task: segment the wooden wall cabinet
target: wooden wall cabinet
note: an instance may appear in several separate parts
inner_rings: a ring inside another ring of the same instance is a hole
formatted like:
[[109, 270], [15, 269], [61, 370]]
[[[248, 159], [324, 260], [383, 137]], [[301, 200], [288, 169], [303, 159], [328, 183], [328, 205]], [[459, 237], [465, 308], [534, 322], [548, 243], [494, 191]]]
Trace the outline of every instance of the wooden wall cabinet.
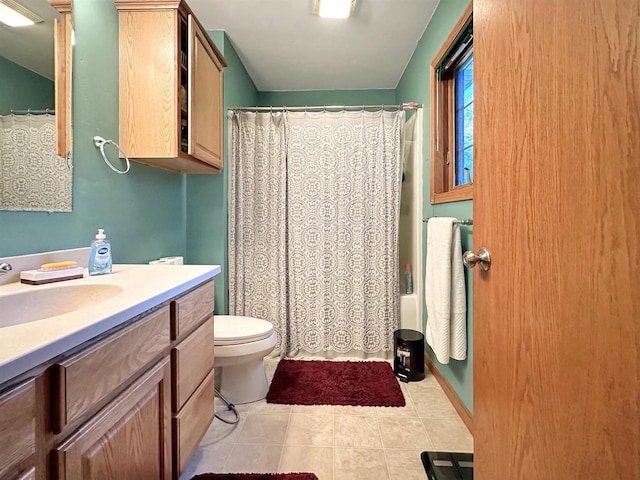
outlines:
[[131, 160], [182, 173], [219, 173], [223, 166], [223, 95], [222, 70], [227, 65], [223, 57], [184, 1], [166, 0], [155, 0], [143, 2], [139, 0], [114, 0], [119, 13], [119, 76], [120, 145]]

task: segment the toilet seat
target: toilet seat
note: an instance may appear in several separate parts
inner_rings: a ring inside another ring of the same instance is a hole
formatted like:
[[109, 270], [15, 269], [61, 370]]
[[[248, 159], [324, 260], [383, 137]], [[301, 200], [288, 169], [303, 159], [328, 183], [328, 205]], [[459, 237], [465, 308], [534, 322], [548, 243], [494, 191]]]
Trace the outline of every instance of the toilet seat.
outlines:
[[231, 345], [237, 345], [254, 342], [268, 338], [273, 334], [273, 324], [265, 320], [250, 317], [226, 315], [214, 316], [214, 345], [218, 346]]

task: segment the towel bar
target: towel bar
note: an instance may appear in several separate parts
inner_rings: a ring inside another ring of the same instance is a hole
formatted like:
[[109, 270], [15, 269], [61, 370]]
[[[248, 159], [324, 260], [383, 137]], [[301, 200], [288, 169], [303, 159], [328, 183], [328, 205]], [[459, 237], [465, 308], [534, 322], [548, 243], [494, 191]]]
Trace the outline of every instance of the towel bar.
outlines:
[[[464, 220], [458, 220], [453, 222], [454, 224], [467, 225], [473, 225], [473, 219], [466, 219]], [[436, 218], [434, 217], [430, 217], [426, 218], [423, 218], [422, 220], [423, 222], [427, 222], [432, 218]]]

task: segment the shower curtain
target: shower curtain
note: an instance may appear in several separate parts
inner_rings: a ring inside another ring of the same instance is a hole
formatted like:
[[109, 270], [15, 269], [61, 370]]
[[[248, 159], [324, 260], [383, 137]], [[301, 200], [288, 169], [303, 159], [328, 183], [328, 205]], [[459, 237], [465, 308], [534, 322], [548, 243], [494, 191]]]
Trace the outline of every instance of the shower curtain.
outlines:
[[383, 356], [393, 348], [393, 332], [398, 325], [398, 228], [401, 170], [401, 130], [404, 112], [361, 112], [282, 113], [231, 113], [232, 160], [230, 164], [229, 213], [230, 310], [232, 314], [254, 316], [272, 321], [278, 336], [276, 350], [280, 355], [365, 356]]
[[0, 116], [0, 210], [70, 212], [72, 208], [72, 172], [70, 160], [56, 155], [55, 117], [49, 114], [39, 115], [12, 115]]

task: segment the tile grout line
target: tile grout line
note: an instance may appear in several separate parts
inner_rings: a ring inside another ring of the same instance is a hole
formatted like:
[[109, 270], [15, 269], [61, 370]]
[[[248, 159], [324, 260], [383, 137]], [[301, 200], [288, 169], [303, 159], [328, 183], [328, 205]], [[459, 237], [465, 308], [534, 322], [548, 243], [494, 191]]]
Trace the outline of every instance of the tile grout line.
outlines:
[[335, 413], [334, 408], [335, 407], [331, 406], [331, 412], [332, 434], [332, 457], [331, 476], [331, 480], [335, 480], [336, 476], [336, 470], [335, 466], [336, 462], [336, 451], [335, 447], [336, 445], [335, 436], [336, 432], [335, 427]]
[[387, 472], [388, 479], [391, 480], [391, 473], [389, 467], [389, 462], [387, 461], [386, 450], [382, 433], [379, 420], [380, 420], [380, 416], [376, 415], [374, 417], [380, 438], [380, 441], [383, 452], [383, 457], [384, 459]]
[[278, 464], [276, 468], [276, 474], [280, 471], [284, 455], [285, 447], [290, 425], [291, 423], [291, 417], [293, 410], [293, 405], [289, 410], [287, 424], [283, 440], [282, 447]]

